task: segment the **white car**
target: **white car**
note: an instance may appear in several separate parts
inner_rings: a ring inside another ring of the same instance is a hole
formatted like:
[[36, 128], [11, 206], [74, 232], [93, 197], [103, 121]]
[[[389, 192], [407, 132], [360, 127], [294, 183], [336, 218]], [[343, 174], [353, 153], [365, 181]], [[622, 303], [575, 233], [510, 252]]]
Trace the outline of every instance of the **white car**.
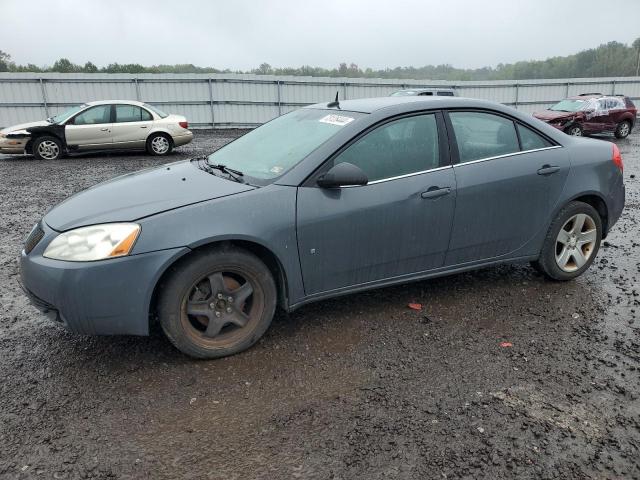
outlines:
[[66, 153], [93, 150], [120, 149], [146, 149], [151, 155], [167, 155], [173, 148], [189, 143], [193, 138], [193, 134], [188, 129], [188, 123], [185, 117], [165, 113], [153, 106], [137, 101], [112, 101], [88, 102], [43, 121], [22, 124], [0, 130], [0, 153], [16, 154], [30, 153], [39, 159], [56, 160]]

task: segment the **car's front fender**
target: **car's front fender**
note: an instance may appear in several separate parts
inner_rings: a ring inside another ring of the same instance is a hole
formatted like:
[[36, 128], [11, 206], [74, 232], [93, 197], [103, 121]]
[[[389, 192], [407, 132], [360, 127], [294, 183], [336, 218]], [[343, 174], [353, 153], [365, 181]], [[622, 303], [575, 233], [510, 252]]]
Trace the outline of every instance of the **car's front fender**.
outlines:
[[272, 253], [284, 270], [290, 303], [296, 303], [304, 297], [304, 292], [299, 261], [295, 226], [296, 216], [296, 187], [271, 185], [270, 186], [195, 204], [160, 213], [138, 220], [142, 231], [133, 251], [134, 254], [183, 247], [194, 249], [219, 242], [232, 241], [240, 241], [255, 244]]

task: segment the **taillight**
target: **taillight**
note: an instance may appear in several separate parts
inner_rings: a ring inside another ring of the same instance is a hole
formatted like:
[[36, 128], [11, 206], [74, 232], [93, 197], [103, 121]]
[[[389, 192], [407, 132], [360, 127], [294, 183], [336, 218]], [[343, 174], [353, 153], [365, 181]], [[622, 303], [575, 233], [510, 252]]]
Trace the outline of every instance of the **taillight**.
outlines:
[[613, 148], [613, 151], [612, 160], [614, 163], [620, 170], [622, 173], [624, 166], [623, 168], [623, 163], [621, 154], [616, 144], [612, 144]]
[[186, 121], [181, 121], [183, 122], [179, 122], [179, 126], [185, 129], [188, 129], [188, 122]]

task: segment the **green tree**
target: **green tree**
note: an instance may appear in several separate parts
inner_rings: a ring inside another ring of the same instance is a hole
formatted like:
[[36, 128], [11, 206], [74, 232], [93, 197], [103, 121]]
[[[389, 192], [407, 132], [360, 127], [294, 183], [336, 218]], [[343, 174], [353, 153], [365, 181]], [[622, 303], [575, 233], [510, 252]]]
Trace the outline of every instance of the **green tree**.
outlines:
[[14, 64], [11, 59], [11, 55], [1, 50], [0, 51], [0, 72], [5, 72], [11, 70], [14, 65]]
[[259, 64], [261, 65], [258, 68], [253, 70], [253, 73], [258, 74], [265, 75], [274, 73], [273, 69], [270, 64], [266, 63]]
[[85, 63], [86, 64], [82, 67], [82, 71], [86, 73], [94, 73], [98, 72], [98, 69], [96, 65], [89, 61]]
[[79, 67], [66, 58], [61, 58], [56, 61], [51, 69], [51, 71], [63, 73], [72, 73], [80, 71]]
[[635, 72], [635, 76], [640, 76], [640, 37], [639, 37], [633, 42], [632, 46], [637, 52], [636, 68]]

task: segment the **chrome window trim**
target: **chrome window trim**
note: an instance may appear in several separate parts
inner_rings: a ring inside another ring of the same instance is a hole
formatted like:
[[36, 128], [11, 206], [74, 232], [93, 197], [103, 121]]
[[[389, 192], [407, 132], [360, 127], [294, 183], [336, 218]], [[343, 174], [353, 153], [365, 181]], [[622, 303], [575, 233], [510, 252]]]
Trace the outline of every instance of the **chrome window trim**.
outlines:
[[352, 185], [340, 186], [340, 188], [349, 188], [364, 187], [381, 183], [414, 176], [432, 172], [446, 169], [453, 168], [452, 164], [440, 167], [436, 167], [431, 169], [415, 172], [397, 176], [381, 179], [369, 182], [365, 185]]
[[461, 162], [453, 165], [453, 167], [457, 167], [472, 164], [503, 158], [529, 153], [561, 148], [563, 147], [560, 145], [555, 145], [553, 146], [547, 147], [529, 150], [523, 151], [514, 152], [506, 154], [490, 157], [465, 162]]

